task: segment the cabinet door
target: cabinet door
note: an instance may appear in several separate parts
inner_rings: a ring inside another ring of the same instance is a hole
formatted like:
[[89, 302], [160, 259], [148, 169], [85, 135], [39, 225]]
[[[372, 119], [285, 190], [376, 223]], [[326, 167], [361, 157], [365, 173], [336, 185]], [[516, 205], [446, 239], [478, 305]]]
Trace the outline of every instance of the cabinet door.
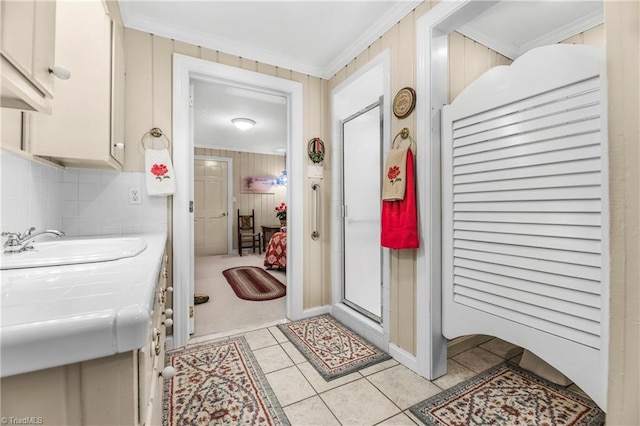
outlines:
[[124, 147], [125, 115], [125, 63], [124, 40], [124, 29], [122, 25], [113, 21], [112, 26], [112, 93], [111, 116], [111, 135], [112, 135], [110, 152], [113, 158], [122, 165], [124, 164], [124, 155], [125, 151]]
[[35, 0], [13, 1], [7, 1], [3, 0], [0, 4], [2, 14], [1, 45], [1, 51], [3, 56], [24, 75], [31, 76], [33, 69], [33, 55], [35, 14], [36, 4]]
[[68, 67], [72, 74], [70, 80], [57, 80], [56, 85], [55, 107], [51, 116], [34, 116], [31, 139], [31, 149], [33, 154], [57, 158], [66, 166], [110, 166], [115, 168], [119, 166], [110, 155], [111, 135], [111, 21], [101, 1], [62, 1], [57, 5], [56, 16], [56, 62]]
[[37, 1], [35, 5], [33, 52], [33, 80], [37, 87], [44, 92], [46, 96], [53, 97], [53, 74], [49, 71], [55, 64], [55, 45], [56, 5], [56, 1]]

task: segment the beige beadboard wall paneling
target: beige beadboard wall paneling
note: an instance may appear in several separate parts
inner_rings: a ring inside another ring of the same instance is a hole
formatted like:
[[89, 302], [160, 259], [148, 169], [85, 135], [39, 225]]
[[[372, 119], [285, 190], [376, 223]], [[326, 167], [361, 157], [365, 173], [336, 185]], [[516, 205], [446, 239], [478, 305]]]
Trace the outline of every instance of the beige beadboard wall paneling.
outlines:
[[[144, 172], [144, 156], [141, 141], [142, 136], [153, 127], [153, 85], [152, 36], [135, 30], [125, 29], [125, 61], [126, 75], [125, 108], [126, 113], [125, 128], [125, 138], [128, 142], [125, 146], [125, 158], [124, 171], [135, 172]], [[162, 129], [168, 132], [172, 129]]]
[[457, 95], [490, 68], [500, 65], [507, 65], [512, 62], [510, 59], [475, 41], [456, 32], [452, 32], [448, 37], [449, 59], [449, 104], [457, 97]]
[[261, 225], [279, 225], [279, 221], [275, 215], [275, 207], [282, 202], [286, 202], [286, 187], [273, 187], [273, 193], [263, 194], [256, 194], [240, 193], [241, 176], [279, 176], [283, 168], [284, 156], [232, 151], [198, 147], [194, 151], [194, 155], [227, 158], [231, 159], [233, 171], [233, 196], [236, 200], [235, 204], [228, 207], [228, 213], [233, 219], [233, 248], [237, 250], [237, 220], [238, 208], [241, 214], [250, 214], [253, 209], [255, 212], [256, 230], [261, 232]]
[[[330, 214], [329, 206], [327, 201], [331, 199], [330, 195], [331, 181], [325, 174], [324, 179], [309, 179], [308, 174], [308, 165], [312, 164], [307, 155], [307, 145], [309, 140], [314, 137], [319, 137], [324, 141], [320, 135], [322, 134], [324, 116], [323, 109], [323, 102], [310, 103], [306, 116], [310, 119], [304, 126], [310, 131], [302, 151], [304, 157], [302, 161], [304, 165], [305, 184], [310, 190], [312, 184], [316, 183], [320, 186], [321, 200], [321, 205], [326, 212], [319, 212], [322, 222], [319, 230], [321, 235], [330, 236], [330, 226], [326, 219]], [[317, 240], [310, 238], [305, 238], [305, 251], [311, 259], [322, 259], [318, 262], [309, 262], [303, 272], [303, 278], [305, 282], [315, 277], [320, 277], [324, 281], [325, 268], [331, 265], [327, 262], [323, 262], [322, 252], [330, 253], [330, 247], [328, 238], [321, 238]], [[317, 304], [330, 304], [330, 298], [325, 297], [325, 289], [321, 287], [307, 287], [303, 296], [305, 310]], [[315, 227], [316, 219], [316, 196], [315, 191], [309, 190], [306, 204], [310, 205], [305, 223], [305, 237], [310, 236]], [[322, 80], [306, 76], [304, 82], [305, 90], [304, 97], [310, 99], [323, 99], [323, 85]], [[325, 152], [328, 152], [328, 147], [325, 142]], [[328, 276], [331, 269], [326, 269]], [[330, 281], [329, 275], [325, 281]], [[311, 119], [315, 117], [320, 119]]]
[[608, 90], [609, 183], [610, 229], [610, 316], [609, 375], [607, 425], [640, 425], [640, 334], [640, 225], [640, 175], [638, 165], [640, 161], [640, 87], [638, 77], [640, 73], [640, 3], [605, 1], [607, 53]]
[[562, 41], [559, 43], [568, 44], [572, 44], [587, 45], [592, 46], [601, 47], [605, 45], [605, 33], [604, 24], [601, 24], [586, 31], [578, 34]]
[[[330, 102], [331, 92], [334, 88], [384, 50], [389, 48], [391, 53], [391, 97], [404, 86], [415, 88], [415, 57], [416, 20], [428, 12], [437, 2], [426, 1], [421, 4], [379, 38], [373, 42], [370, 46], [334, 75], [327, 84], [327, 101]], [[391, 333], [391, 342], [410, 353], [416, 354], [416, 250], [391, 250], [391, 311], [389, 320]], [[416, 119], [414, 113], [408, 117], [401, 120], [392, 115], [391, 130], [392, 139], [405, 126], [415, 135]], [[389, 99], [384, 107], [389, 108], [393, 99]], [[330, 131], [330, 123], [327, 123], [326, 132]], [[417, 149], [423, 149], [420, 145], [421, 141], [417, 141], [418, 145]]]
[[[325, 115], [316, 113], [323, 104], [320, 79], [275, 66], [260, 63], [256, 61], [130, 29], [125, 29], [126, 66], [127, 70], [126, 109], [127, 113], [126, 128], [126, 140], [131, 141], [126, 148], [125, 171], [142, 171], [144, 167], [144, 153], [139, 147], [140, 137], [154, 126], [160, 127], [168, 135], [172, 134], [171, 120], [172, 108], [172, 64], [173, 52], [294, 81], [300, 81], [304, 87], [304, 115], [303, 140], [293, 142], [304, 144], [312, 137], [319, 137], [326, 141], [326, 128], [323, 122]], [[310, 238], [305, 231], [303, 250], [305, 250], [303, 271], [320, 265], [321, 273], [306, 274], [304, 284], [304, 307], [308, 308], [322, 305], [330, 302], [330, 244], [328, 240], [328, 231], [323, 233], [317, 246], [306, 240]], [[304, 230], [309, 230], [309, 202], [311, 189], [310, 184], [304, 186], [304, 211], [302, 215], [304, 222]], [[330, 217], [330, 203], [326, 202], [323, 206], [322, 217]], [[250, 159], [242, 157], [234, 164], [250, 164]], [[249, 208], [249, 199], [242, 198], [239, 205]], [[266, 213], [260, 213], [267, 222], [275, 223], [275, 217], [266, 218]], [[308, 161], [304, 158], [290, 158], [292, 162]], [[283, 167], [278, 163], [278, 176]], [[330, 175], [330, 169], [325, 169], [325, 176]], [[330, 229], [327, 222], [326, 230]], [[306, 250], [312, 250], [309, 255]], [[326, 199], [330, 199], [327, 192]]]

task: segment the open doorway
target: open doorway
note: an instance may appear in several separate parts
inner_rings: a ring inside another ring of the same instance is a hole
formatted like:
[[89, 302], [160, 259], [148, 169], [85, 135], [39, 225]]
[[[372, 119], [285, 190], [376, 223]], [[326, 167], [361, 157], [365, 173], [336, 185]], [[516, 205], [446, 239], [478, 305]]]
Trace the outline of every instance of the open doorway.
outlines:
[[[286, 317], [286, 294], [275, 299], [249, 300], [237, 294], [224, 271], [254, 271], [257, 275], [242, 285], [257, 284], [256, 289], [267, 291], [268, 287], [259, 285], [261, 279], [270, 279], [265, 272], [282, 284], [286, 284], [286, 241], [277, 248], [282, 252], [276, 268], [267, 260], [265, 252], [276, 232], [282, 232], [279, 218], [281, 206], [286, 206], [287, 185], [280, 177], [286, 173], [287, 125], [287, 100], [284, 96], [207, 80], [193, 79], [194, 192], [194, 328], [192, 337], [233, 333], [240, 330], [283, 321]], [[247, 127], [235, 125], [239, 118]], [[286, 227], [286, 218], [281, 225]]]
[[[285, 99], [285, 144], [288, 157], [282, 151], [273, 162], [280, 172], [286, 169], [290, 178], [283, 198], [289, 207], [287, 223], [288, 240], [286, 250], [287, 254], [285, 314], [282, 318], [298, 319], [302, 313], [302, 169], [301, 162], [291, 162], [289, 158], [302, 158], [301, 144], [293, 142], [302, 140], [302, 87], [300, 83], [181, 55], [174, 55], [173, 113], [174, 121], [174, 160], [176, 171], [177, 190], [173, 201], [174, 295], [174, 333], [168, 345], [175, 348], [186, 345], [195, 328], [193, 319], [196, 269], [195, 243], [194, 188], [195, 131], [192, 104], [192, 86], [199, 81], [221, 84], [235, 91], [242, 90], [250, 92], [254, 95], [274, 95]], [[228, 207], [227, 217], [235, 218], [238, 209], [249, 208], [249, 204], [244, 205], [237, 192], [236, 198], [231, 200], [232, 207]], [[234, 188], [241, 185], [240, 176], [236, 172], [243, 161], [231, 160], [234, 175], [231, 179]], [[267, 213], [275, 215], [274, 208], [265, 202], [261, 215], [269, 225], [277, 221], [275, 217], [267, 218]], [[218, 153], [209, 153], [210, 156], [226, 157]], [[248, 153], [240, 152], [241, 157], [248, 158]]]

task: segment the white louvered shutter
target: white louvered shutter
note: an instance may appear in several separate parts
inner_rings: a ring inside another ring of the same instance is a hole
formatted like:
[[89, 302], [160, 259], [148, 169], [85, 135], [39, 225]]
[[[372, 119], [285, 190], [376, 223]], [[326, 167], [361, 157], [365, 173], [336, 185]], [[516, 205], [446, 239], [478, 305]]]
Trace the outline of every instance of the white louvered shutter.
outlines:
[[531, 350], [571, 378], [604, 407], [606, 392], [606, 295], [604, 267], [607, 231], [603, 213], [606, 201], [606, 176], [603, 170], [606, 141], [606, 118], [604, 114], [601, 51], [581, 46], [548, 46], [528, 53], [508, 67], [490, 70], [443, 110], [443, 330], [447, 338], [476, 333], [494, 335]]

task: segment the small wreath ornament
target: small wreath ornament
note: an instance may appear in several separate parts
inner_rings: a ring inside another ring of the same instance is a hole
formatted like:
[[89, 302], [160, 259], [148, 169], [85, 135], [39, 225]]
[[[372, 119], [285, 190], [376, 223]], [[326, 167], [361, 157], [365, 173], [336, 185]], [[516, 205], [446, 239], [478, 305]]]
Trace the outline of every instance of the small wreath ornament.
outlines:
[[311, 161], [315, 164], [321, 163], [324, 159], [325, 154], [325, 150], [323, 141], [319, 138], [312, 138], [308, 144], [308, 155]]

